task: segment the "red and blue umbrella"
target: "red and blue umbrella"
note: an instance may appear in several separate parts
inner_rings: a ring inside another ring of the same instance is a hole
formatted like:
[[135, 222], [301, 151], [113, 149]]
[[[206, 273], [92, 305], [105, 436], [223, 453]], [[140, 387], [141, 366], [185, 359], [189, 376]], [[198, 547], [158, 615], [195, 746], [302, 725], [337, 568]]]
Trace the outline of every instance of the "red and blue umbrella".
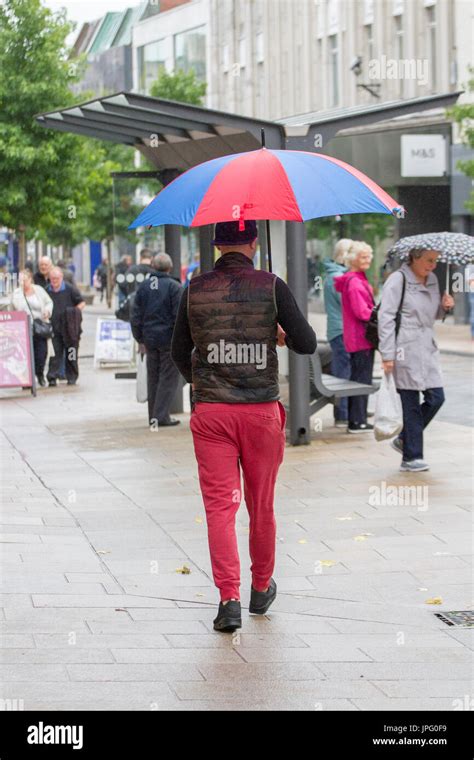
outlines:
[[263, 149], [220, 157], [201, 164], [185, 172], [163, 189], [138, 216], [129, 228], [157, 226], [167, 224], [195, 227], [236, 219], [244, 225], [244, 220], [281, 220], [303, 222], [314, 218], [359, 213], [373, 213], [394, 214], [401, 210], [400, 204], [367, 176], [352, 166], [338, 159], [323, 154], [288, 150]]
[[367, 176], [352, 166], [336, 158], [316, 153], [262, 148], [251, 152], [224, 156], [201, 164], [185, 172], [163, 189], [130, 225], [130, 229], [142, 226], [156, 226], [167, 224], [195, 227], [235, 219], [262, 219], [296, 221], [302, 222], [313, 218], [358, 213], [376, 213], [393, 214], [400, 210], [399, 204], [387, 193]]

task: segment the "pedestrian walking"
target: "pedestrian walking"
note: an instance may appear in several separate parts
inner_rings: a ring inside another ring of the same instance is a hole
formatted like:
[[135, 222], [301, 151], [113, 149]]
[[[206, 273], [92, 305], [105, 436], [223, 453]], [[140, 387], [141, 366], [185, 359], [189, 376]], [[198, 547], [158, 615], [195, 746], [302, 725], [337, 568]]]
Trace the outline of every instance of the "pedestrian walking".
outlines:
[[71, 286], [75, 286], [75, 280], [74, 273], [67, 264], [65, 260], [61, 259], [57, 261], [56, 266], [62, 270], [64, 281]]
[[[348, 271], [343, 262], [353, 240], [348, 239], [340, 239], [334, 247], [333, 258], [324, 260], [325, 277], [324, 282], [324, 301], [327, 318], [327, 336], [331, 349], [331, 375], [349, 380], [351, 372], [350, 356], [344, 346], [341, 295], [334, 288], [334, 278], [340, 276]], [[347, 428], [348, 422], [348, 398], [342, 397], [334, 407], [334, 414], [335, 426]]]
[[49, 274], [53, 266], [52, 261], [49, 256], [42, 256], [39, 260], [38, 265], [38, 269], [34, 276], [34, 284], [38, 285], [46, 289], [49, 284]]
[[127, 269], [125, 277], [127, 285], [127, 295], [134, 293], [141, 283], [155, 271], [151, 265], [152, 263], [153, 253], [149, 248], [145, 248], [140, 251], [138, 264], [133, 264]]
[[[396, 386], [401, 398], [403, 411], [403, 431], [391, 444], [402, 456], [401, 471], [420, 472], [428, 470], [429, 466], [424, 459], [423, 432], [443, 404], [445, 397], [439, 359], [439, 352], [434, 336], [434, 322], [455, 306], [453, 297], [445, 293], [441, 299], [438, 280], [434, 272], [439, 254], [432, 250], [414, 250], [410, 253], [408, 262], [403, 263], [399, 270], [391, 275], [384, 285], [378, 319], [379, 346], [385, 373], [393, 373]], [[403, 289], [403, 277], [405, 282], [399, 329], [397, 335], [395, 318], [400, 306]], [[420, 392], [423, 396], [423, 401], [420, 405]]]
[[[365, 384], [372, 384], [374, 356], [374, 347], [367, 339], [365, 333], [367, 323], [370, 318], [374, 304], [373, 290], [365, 273], [370, 267], [373, 256], [371, 246], [361, 241], [352, 241], [343, 261], [350, 270], [334, 279], [335, 290], [341, 295], [343, 322], [343, 336], [345, 349], [350, 354], [350, 380]], [[367, 411], [368, 395], [349, 397], [348, 402], [348, 433], [355, 434], [371, 432], [374, 426], [367, 422]]]
[[78, 357], [79, 342], [81, 331], [80, 324], [85, 303], [78, 289], [64, 281], [63, 272], [59, 267], [53, 267], [50, 271], [49, 276], [50, 282], [47, 291], [53, 302], [53, 311], [51, 320], [53, 327], [53, 340], [54, 356], [50, 359], [47, 376], [49, 386], [53, 387], [57, 385], [57, 380], [60, 376], [63, 357], [65, 361], [65, 372], [68, 385], [75, 385], [79, 376]]
[[240, 581], [240, 565], [234, 520], [241, 501], [241, 470], [243, 477], [245, 500], [250, 520], [249, 542], [252, 580], [249, 612], [263, 615], [275, 599], [277, 590], [274, 578], [276, 527], [273, 502], [276, 477], [284, 454], [286, 412], [279, 400], [277, 342], [301, 354], [312, 354], [316, 348], [316, 336], [299, 309], [291, 292], [285, 282], [272, 273], [254, 269], [253, 261], [257, 248], [257, 226], [254, 221], [217, 223], [214, 242], [221, 254], [212, 271], [193, 277], [181, 299], [172, 342], [172, 356], [181, 373], [193, 386], [193, 404], [190, 423], [198, 465], [200, 485], [206, 512], [210, 553], [214, 582], [220, 593], [220, 602], [213, 629], [220, 631], [232, 631], [241, 626]]
[[95, 274], [97, 277], [97, 281], [99, 285], [100, 301], [102, 303], [105, 295], [106, 296], [107, 292], [108, 266], [107, 259], [103, 259], [101, 263], [97, 268]]
[[[50, 296], [44, 288], [34, 283], [32, 270], [26, 268], [19, 273], [20, 286], [13, 291], [11, 302], [12, 308], [17, 311], [23, 311], [30, 315], [32, 320], [38, 320], [49, 323], [53, 312], [53, 302]], [[33, 339], [34, 369], [39, 385], [43, 387], [47, 384], [44, 375], [48, 347], [48, 339], [42, 334], [35, 330], [33, 325]]]
[[172, 259], [167, 253], [159, 253], [153, 259], [152, 274], [138, 288], [135, 294], [131, 318], [132, 333], [139, 344], [145, 347], [147, 359], [148, 417], [150, 430], [178, 425], [180, 421], [170, 416], [170, 407], [177, 391], [179, 380], [179, 372], [171, 357], [171, 342], [181, 296], [183, 288], [170, 275], [172, 268]]
[[117, 286], [118, 306], [120, 308], [128, 296], [128, 291], [126, 279], [126, 272], [132, 264], [132, 257], [125, 254], [115, 266], [114, 279]]

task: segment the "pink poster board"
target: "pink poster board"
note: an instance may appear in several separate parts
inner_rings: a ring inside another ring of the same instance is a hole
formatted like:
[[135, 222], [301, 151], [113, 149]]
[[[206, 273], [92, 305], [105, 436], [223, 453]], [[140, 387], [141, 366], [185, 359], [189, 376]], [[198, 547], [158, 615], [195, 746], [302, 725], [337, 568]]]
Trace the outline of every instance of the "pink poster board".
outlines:
[[0, 311], [0, 387], [6, 388], [11, 387], [33, 387], [33, 366], [32, 347], [28, 315], [24, 312], [6, 311]]

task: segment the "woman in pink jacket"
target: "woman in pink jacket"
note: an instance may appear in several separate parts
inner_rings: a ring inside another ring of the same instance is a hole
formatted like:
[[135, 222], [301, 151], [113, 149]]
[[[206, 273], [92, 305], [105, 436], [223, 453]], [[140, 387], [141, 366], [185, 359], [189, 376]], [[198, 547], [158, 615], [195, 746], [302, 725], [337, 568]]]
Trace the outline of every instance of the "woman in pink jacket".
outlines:
[[[370, 317], [374, 304], [373, 290], [365, 274], [369, 268], [373, 257], [371, 247], [362, 241], [353, 241], [345, 257], [344, 262], [350, 271], [334, 279], [335, 290], [341, 293], [343, 324], [343, 335], [346, 351], [350, 354], [351, 366], [350, 380], [371, 385], [374, 359], [374, 348], [367, 340], [365, 336], [366, 324]], [[368, 396], [349, 397], [349, 412], [348, 433], [355, 433], [369, 432], [373, 430], [373, 426], [367, 423], [367, 404]]]

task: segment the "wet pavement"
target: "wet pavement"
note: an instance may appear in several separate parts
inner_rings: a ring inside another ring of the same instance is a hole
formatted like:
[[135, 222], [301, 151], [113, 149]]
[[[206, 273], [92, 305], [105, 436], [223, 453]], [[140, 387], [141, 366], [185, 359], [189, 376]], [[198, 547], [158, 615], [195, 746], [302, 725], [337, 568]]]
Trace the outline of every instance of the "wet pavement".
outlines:
[[[242, 569], [243, 628], [231, 636], [212, 631], [217, 601], [210, 570], [205, 523], [187, 414], [179, 427], [148, 432], [144, 407], [136, 403], [134, 381], [116, 380], [112, 369], [93, 370], [92, 358], [82, 358], [79, 386], [40, 390], [36, 399], [18, 390], [2, 400], [1, 456], [4, 470], [0, 544], [0, 620], [2, 655], [0, 699], [23, 699], [25, 709], [244, 710], [252, 709], [375, 710], [457, 709], [457, 702], [472, 694], [472, 628], [448, 626], [434, 613], [472, 609], [472, 390], [472, 359], [443, 355], [448, 402], [428, 430], [426, 449], [431, 471], [415, 476], [398, 472], [399, 456], [385, 443], [377, 443], [372, 436], [350, 436], [332, 426], [330, 408], [321, 413], [322, 428], [307, 447], [287, 447], [276, 490], [278, 598], [266, 617], [249, 616], [248, 520], [244, 503], [237, 516]], [[97, 307], [87, 314], [82, 355], [91, 357]]]

